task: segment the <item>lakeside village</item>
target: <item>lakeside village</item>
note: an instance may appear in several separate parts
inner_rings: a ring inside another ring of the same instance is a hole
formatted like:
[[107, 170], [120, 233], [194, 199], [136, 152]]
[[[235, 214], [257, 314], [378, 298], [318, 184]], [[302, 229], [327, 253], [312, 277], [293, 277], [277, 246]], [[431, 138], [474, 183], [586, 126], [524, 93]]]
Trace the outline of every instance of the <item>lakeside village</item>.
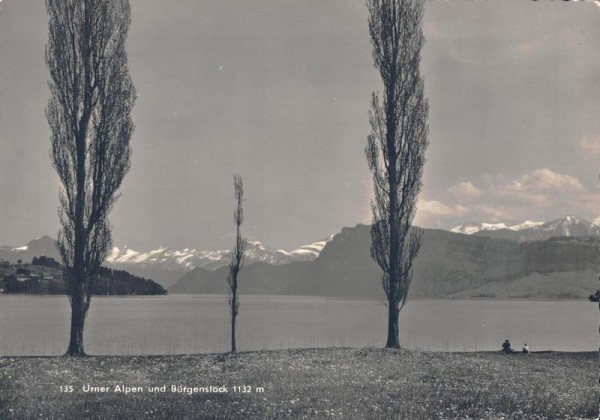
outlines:
[[[62, 268], [58, 262], [52, 258], [41, 256], [32, 258], [31, 263], [25, 263], [19, 259], [16, 264], [0, 260], [0, 293], [7, 294], [25, 294], [62, 295], [66, 294], [66, 285], [63, 278]], [[160, 285], [152, 280], [135, 276], [123, 270], [114, 270], [102, 266], [99, 275], [93, 279], [91, 293], [95, 295], [166, 295], [167, 291]]]

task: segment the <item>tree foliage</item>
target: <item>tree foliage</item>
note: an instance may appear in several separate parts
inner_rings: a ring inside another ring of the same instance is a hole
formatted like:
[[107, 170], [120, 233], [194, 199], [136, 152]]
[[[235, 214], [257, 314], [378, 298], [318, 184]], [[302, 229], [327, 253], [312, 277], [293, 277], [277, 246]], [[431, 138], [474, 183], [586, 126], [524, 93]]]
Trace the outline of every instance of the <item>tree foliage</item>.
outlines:
[[372, 203], [371, 254], [383, 271], [382, 284], [388, 300], [388, 337], [386, 347], [398, 347], [398, 313], [406, 301], [412, 275], [412, 265], [422, 242], [422, 230], [411, 227], [416, 209], [416, 201], [422, 185], [421, 180], [425, 158], [424, 154], [428, 144], [428, 104], [424, 94], [424, 83], [420, 73], [421, 50], [424, 43], [422, 24], [424, 9], [424, 0], [368, 0], [369, 26], [374, 64], [381, 76], [383, 84], [383, 94], [373, 93], [369, 118], [371, 130], [365, 151], [374, 186], [374, 199]]
[[49, 36], [46, 52], [46, 61], [50, 76], [50, 96], [46, 113], [51, 132], [51, 159], [62, 185], [59, 200], [60, 229], [57, 246], [63, 263], [68, 292], [72, 308], [71, 338], [67, 354], [76, 356], [83, 355], [83, 323], [91, 300], [90, 287], [93, 276], [97, 274], [111, 244], [111, 231], [107, 216], [118, 197], [117, 192], [130, 166], [130, 139], [134, 128], [131, 116], [136, 94], [128, 70], [125, 43], [130, 22], [130, 8], [128, 0], [45, 0], [49, 18]]
[[231, 252], [231, 261], [229, 267], [228, 283], [229, 289], [229, 301], [231, 320], [231, 351], [236, 353], [236, 321], [239, 309], [238, 284], [238, 277], [245, 261], [245, 252], [247, 244], [247, 239], [241, 233], [241, 225], [244, 219], [243, 209], [244, 191], [242, 178], [239, 174], [235, 174], [233, 183], [234, 187], [234, 195], [236, 202], [236, 207], [234, 211], [234, 221], [236, 228], [236, 235], [235, 244]]

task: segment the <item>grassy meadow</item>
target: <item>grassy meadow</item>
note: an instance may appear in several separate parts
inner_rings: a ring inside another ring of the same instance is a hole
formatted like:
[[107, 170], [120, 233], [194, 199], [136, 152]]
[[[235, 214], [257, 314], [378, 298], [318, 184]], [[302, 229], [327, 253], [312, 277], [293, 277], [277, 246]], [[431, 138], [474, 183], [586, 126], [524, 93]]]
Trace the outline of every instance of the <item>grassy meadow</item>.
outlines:
[[433, 419], [439, 418], [518, 419], [593, 418], [597, 416], [598, 389], [596, 385], [598, 358], [597, 353], [545, 353], [505, 355], [498, 353], [448, 353], [399, 350], [335, 348], [194, 355], [156, 356], [101, 356], [73, 359], [58, 357], [0, 357], [0, 419], [137, 419], [254, 418]]

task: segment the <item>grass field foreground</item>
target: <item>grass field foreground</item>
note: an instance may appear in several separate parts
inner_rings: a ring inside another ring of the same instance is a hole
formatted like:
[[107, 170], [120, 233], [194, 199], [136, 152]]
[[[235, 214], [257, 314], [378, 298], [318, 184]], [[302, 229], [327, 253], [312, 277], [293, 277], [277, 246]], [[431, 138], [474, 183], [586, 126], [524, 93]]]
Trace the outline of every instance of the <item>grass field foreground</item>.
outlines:
[[268, 351], [227, 354], [159, 356], [101, 356], [76, 359], [56, 357], [0, 357], [0, 418], [13, 419], [48, 418], [52, 419], [223, 418], [387, 418], [426, 419], [445, 418], [518, 419], [593, 418], [597, 416], [598, 391], [596, 381], [598, 359], [596, 353], [548, 353], [505, 355], [497, 353], [443, 353], [372, 349], [309, 349], [305, 350]]

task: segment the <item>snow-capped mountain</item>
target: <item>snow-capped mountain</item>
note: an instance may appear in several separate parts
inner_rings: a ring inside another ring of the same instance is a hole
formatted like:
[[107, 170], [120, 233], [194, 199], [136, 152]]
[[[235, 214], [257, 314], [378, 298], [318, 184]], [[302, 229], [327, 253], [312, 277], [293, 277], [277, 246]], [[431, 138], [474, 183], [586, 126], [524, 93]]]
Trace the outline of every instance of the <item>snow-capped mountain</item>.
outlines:
[[[184, 273], [197, 267], [212, 270], [228, 265], [230, 261], [230, 250], [220, 250], [212, 251], [189, 249], [178, 250], [166, 247], [143, 252], [126, 247], [114, 247], [106, 258], [106, 267], [125, 270], [136, 275], [156, 280], [165, 287], [179, 279]], [[312, 243], [291, 251], [273, 249], [258, 241], [249, 241], [246, 250], [246, 266], [256, 262], [263, 262], [272, 265], [280, 265], [300, 261], [311, 261], [318, 257], [325, 246], [333, 237], [332, 235], [325, 240]], [[31, 241], [23, 246], [0, 246], [0, 260], [16, 263], [19, 259], [25, 262], [30, 262], [33, 257], [46, 256], [60, 260], [54, 239], [44, 236]]]
[[553, 236], [572, 236], [576, 237], [583, 236], [596, 236], [600, 235], [600, 227], [588, 221], [571, 216], [565, 216], [565, 217], [544, 223], [536, 227], [537, 230], [550, 233]]
[[531, 221], [526, 221], [520, 224], [512, 225], [507, 225], [504, 223], [493, 224], [487, 223], [467, 223], [451, 229], [452, 232], [473, 235], [507, 239], [519, 241], [527, 241], [544, 240], [554, 237], [571, 237], [600, 236], [600, 227], [586, 220], [572, 216], [567, 216], [547, 222]]
[[464, 224], [456, 227], [449, 231], [456, 233], [460, 233], [470, 235], [482, 231], [488, 230], [492, 230], [507, 229], [508, 228], [506, 224], [502, 223], [493, 224], [489, 223], [482, 223], [468, 222]]
[[43, 236], [28, 242], [26, 245], [17, 247], [9, 246], [0, 246], [0, 260], [4, 260], [15, 264], [18, 260], [22, 260], [24, 262], [30, 262], [33, 257], [46, 256], [51, 257], [55, 259], [59, 259], [59, 255], [55, 245], [56, 241], [52, 238], [48, 236]]
[[227, 256], [227, 251], [199, 251], [192, 249], [175, 250], [167, 247], [163, 247], [146, 252], [142, 252], [131, 249], [127, 247], [114, 247], [106, 259], [108, 264], [115, 266], [135, 265], [141, 267], [157, 267], [170, 270], [192, 269], [196, 266], [204, 266], [221, 260]]
[[532, 221], [526, 220], [526, 221], [520, 224], [510, 226], [509, 229], [517, 231], [526, 230], [524, 229], [534, 228], [542, 225], [546, 222], [536, 221]]
[[313, 260], [317, 258], [320, 254], [320, 253], [326, 245], [333, 237], [335, 235], [331, 235], [327, 240], [319, 241], [306, 245], [301, 246], [301, 247], [290, 252], [283, 250], [277, 250], [277, 252], [293, 257], [296, 261], [305, 260]]
[[[125, 247], [114, 247], [106, 260], [108, 264], [117, 267], [135, 266], [139, 268], [157, 268], [165, 270], [187, 271], [197, 267], [213, 270], [230, 263], [230, 250], [205, 251], [192, 249], [175, 250], [167, 247], [145, 252], [141, 252]], [[329, 240], [315, 242], [301, 247], [293, 251], [275, 250], [258, 241], [249, 241], [246, 250], [246, 265], [255, 262], [262, 262], [274, 265], [280, 265], [298, 261], [308, 261], [316, 259]]]

